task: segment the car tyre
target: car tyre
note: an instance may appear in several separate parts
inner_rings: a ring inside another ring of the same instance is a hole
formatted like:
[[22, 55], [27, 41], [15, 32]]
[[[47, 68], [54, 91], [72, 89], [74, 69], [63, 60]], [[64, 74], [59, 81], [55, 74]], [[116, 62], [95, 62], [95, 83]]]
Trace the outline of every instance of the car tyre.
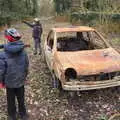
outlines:
[[60, 80], [58, 79], [54, 73], [52, 73], [52, 84], [53, 88], [61, 89], [62, 88]]
[[120, 86], [117, 86], [116, 89], [119, 94], [120, 94]]

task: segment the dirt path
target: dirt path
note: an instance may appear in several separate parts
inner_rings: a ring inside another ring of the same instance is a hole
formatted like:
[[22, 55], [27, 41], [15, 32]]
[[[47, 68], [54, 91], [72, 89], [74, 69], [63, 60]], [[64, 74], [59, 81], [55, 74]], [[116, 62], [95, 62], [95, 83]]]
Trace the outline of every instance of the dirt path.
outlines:
[[[30, 69], [29, 78], [28, 76], [29, 83], [26, 87], [26, 100], [28, 111], [30, 116], [30, 120], [106, 120], [108, 119], [103, 119], [101, 118], [106, 118], [112, 115], [112, 114], [120, 112], [120, 91], [119, 91], [115, 88], [111, 88], [107, 89], [94, 91], [84, 92], [81, 93], [80, 96], [76, 96], [70, 97], [68, 93], [61, 94], [58, 90], [52, 88], [51, 85], [51, 77], [50, 73], [42, 56], [34, 56], [32, 53], [32, 47], [29, 49], [27, 49], [29, 55], [30, 61]], [[15, 26], [17, 28], [22, 32], [23, 36], [24, 42], [32, 44], [31, 29], [28, 27], [22, 24], [17, 24], [19, 25]], [[0, 120], [6, 120], [6, 101], [5, 92], [4, 90], [0, 90]], [[67, 23], [57, 24], [53, 22], [55, 21], [52, 21], [48, 23], [50, 24], [45, 24], [43, 21], [44, 32], [43, 39], [47, 33], [49, 28], [53, 26], [59, 26], [63, 25], [63, 26], [67, 25]], [[1, 39], [2, 37], [2, 33], [1, 35]]]

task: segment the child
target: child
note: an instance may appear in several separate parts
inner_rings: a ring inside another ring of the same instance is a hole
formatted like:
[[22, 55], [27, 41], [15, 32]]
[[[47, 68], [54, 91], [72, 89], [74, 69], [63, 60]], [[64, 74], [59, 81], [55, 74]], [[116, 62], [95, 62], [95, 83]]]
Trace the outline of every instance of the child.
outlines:
[[41, 52], [41, 37], [42, 33], [43, 29], [42, 31], [42, 26], [39, 19], [37, 18], [35, 18], [34, 21], [34, 23], [32, 24], [28, 22], [24, 21], [23, 22], [34, 29], [33, 30], [32, 36], [34, 40], [34, 47], [35, 51], [34, 49], [34, 55], [38, 54], [37, 53], [37, 50], [40, 50], [38, 51], [40, 56]]
[[8, 41], [8, 43], [4, 45], [1, 45], [0, 48], [4, 47], [4, 51], [0, 53], [0, 80], [4, 80], [2, 82], [4, 83], [6, 87], [7, 98], [7, 102], [8, 108], [7, 106], [8, 114], [8, 120], [17, 120], [16, 111], [15, 97], [16, 99], [17, 97], [18, 107], [18, 111], [21, 118], [21, 120], [28, 120], [28, 116], [26, 111], [24, 99], [24, 86], [26, 79], [26, 78], [28, 71], [28, 66], [29, 64], [28, 57], [25, 51], [24, 50], [24, 45], [22, 41], [20, 40], [21, 36], [20, 35], [17, 31], [16, 29], [12, 28], [5, 30], [5, 37]]

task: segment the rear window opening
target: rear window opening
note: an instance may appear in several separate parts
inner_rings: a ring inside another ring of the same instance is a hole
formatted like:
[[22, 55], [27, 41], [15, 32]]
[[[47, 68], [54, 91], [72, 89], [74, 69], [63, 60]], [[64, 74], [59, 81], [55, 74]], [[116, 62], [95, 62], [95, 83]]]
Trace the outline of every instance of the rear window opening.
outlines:
[[59, 33], [57, 36], [57, 50], [60, 51], [76, 51], [87, 50], [102, 49], [107, 48], [107, 46], [103, 40], [94, 32], [69, 32], [68, 34], [66, 33]]

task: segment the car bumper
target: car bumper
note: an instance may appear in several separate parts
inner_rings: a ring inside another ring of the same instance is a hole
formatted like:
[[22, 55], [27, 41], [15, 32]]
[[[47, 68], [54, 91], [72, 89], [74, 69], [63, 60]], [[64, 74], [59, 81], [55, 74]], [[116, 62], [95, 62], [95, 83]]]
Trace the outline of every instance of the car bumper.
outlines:
[[115, 77], [115, 78], [111, 80], [97, 81], [82, 82], [76, 81], [67, 82], [64, 84], [62, 86], [64, 90], [77, 91], [81, 91], [90, 90], [99, 89], [111, 87], [120, 86], [120, 75], [119, 77]]

